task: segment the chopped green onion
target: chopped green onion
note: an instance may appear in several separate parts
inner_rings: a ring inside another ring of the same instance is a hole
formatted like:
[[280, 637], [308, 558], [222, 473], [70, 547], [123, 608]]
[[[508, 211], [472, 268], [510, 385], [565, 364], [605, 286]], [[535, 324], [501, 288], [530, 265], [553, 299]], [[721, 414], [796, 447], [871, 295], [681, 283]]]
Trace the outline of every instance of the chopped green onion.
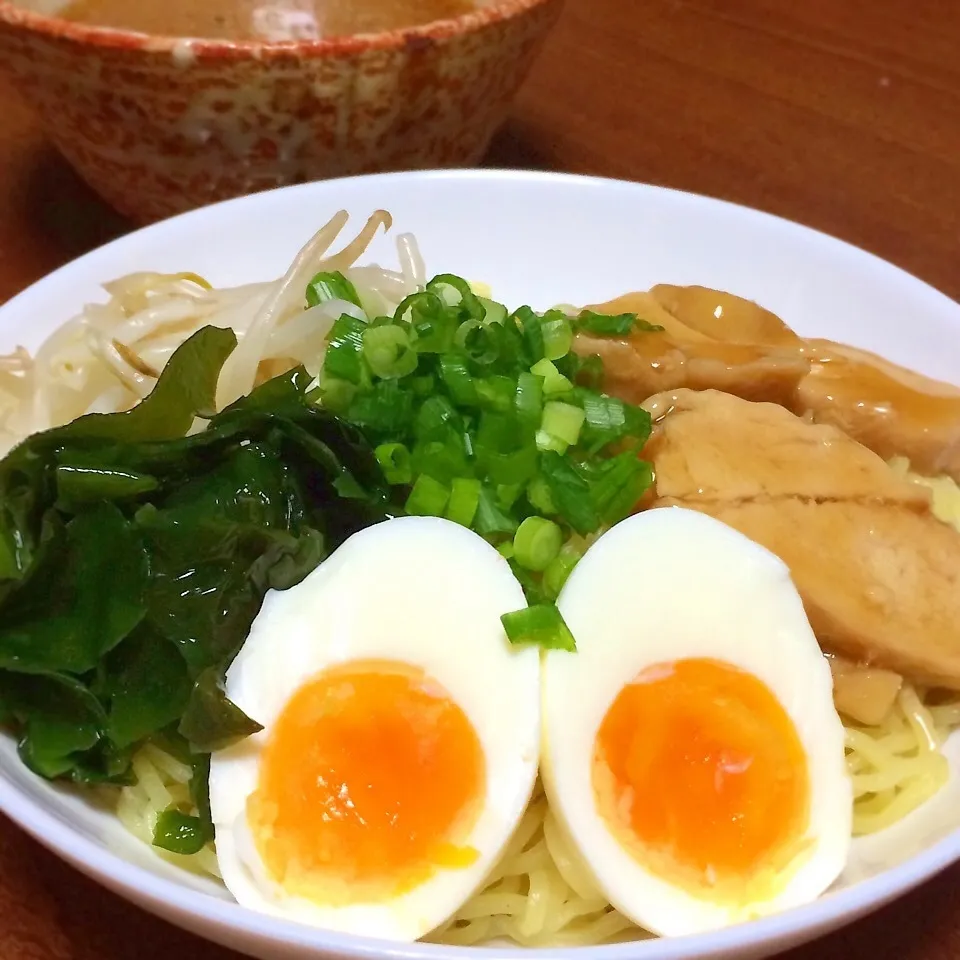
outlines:
[[423, 516], [443, 516], [450, 496], [450, 490], [443, 484], [426, 474], [421, 474], [415, 482], [405, 505], [408, 514]]
[[411, 377], [408, 384], [416, 396], [421, 398], [433, 395], [436, 391], [436, 379], [431, 373], [422, 375]]
[[397, 379], [408, 375], [416, 370], [418, 362], [417, 353], [412, 349], [407, 332], [400, 326], [392, 324], [368, 327], [363, 334], [363, 355], [373, 374], [383, 379]]
[[536, 516], [527, 517], [520, 525], [514, 537], [514, 553], [517, 563], [529, 570], [541, 573], [559, 553], [563, 540], [563, 534], [561, 529], [555, 522]]
[[448, 399], [441, 394], [436, 394], [423, 401], [417, 416], [415, 428], [417, 436], [422, 439], [446, 439], [451, 429], [459, 433], [462, 429], [462, 418]]
[[531, 506], [540, 513], [551, 515], [557, 512], [546, 480], [542, 475], [538, 475], [528, 484], [526, 492], [527, 498]]
[[488, 328], [498, 336], [500, 351], [500, 359], [499, 363], [503, 371], [515, 375], [522, 370], [528, 370], [533, 361], [521, 330], [511, 318], [501, 324], [487, 324]]
[[576, 319], [577, 328], [600, 336], [609, 336], [626, 335], [634, 331], [638, 315], [630, 313], [615, 315], [609, 315], [583, 310]]
[[[651, 480], [650, 466], [636, 458], [649, 433], [649, 418], [643, 409], [599, 393], [603, 363], [597, 356], [582, 358], [571, 351], [577, 329], [627, 330], [627, 318], [595, 317], [588, 311], [576, 319], [557, 309], [540, 314], [525, 306], [508, 315], [506, 307], [480, 295], [459, 278], [445, 273], [433, 279], [425, 290], [404, 298], [391, 317], [376, 317], [369, 322], [344, 316], [334, 324], [319, 383], [308, 395], [361, 429], [373, 446], [384, 477], [393, 488], [392, 505], [399, 512], [397, 497], [405, 490], [407, 513], [443, 516], [475, 530], [505, 555], [535, 612], [522, 617], [559, 617], [555, 611], [537, 615], [538, 606], [555, 598], [582, 550], [582, 536], [595, 535], [631, 511]], [[554, 623], [547, 641], [573, 646]], [[642, 321], [630, 321], [634, 330], [647, 328]]]
[[344, 313], [332, 326], [324, 359], [323, 372], [325, 376], [342, 379], [354, 384], [362, 384], [367, 378], [362, 361], [363, 335], [367, 328], [366, 323]]
[[397, 380], [381, 380], [376, 382], [367, 390], [359, 389], [343, 416], [360, 428], [369, 430], [377, 437], [384, 439], [404, 435], [409, 428], [413, 413], [413, 398], [410, 392], [402, 387]]
[[415, 476], [424, 473], [444, 482], [451, 482], [456, 477], [468, 475], [471, 471], [463, 441], [463, 435], [453, 430], [449, 430], [443, 439], [422, 441], [413, 448], [413, 468]]
[[474, 380], [467, 367], [467, 361], [462, 355], [452, 354], [441, 354], [439, 363], [441, 379], [452, 397], [455, 403], [464, 406], [476, 406], [478, 402], [477, 393]]
[[594, 430], [605, 434], [610, 433], [618, 437], [626, 425], [626, 415], [623, 400], [591, 392], [584, 392], [582, 399], [584, 413], [588, 426]]
[[309, 283], [306, 290], [306, 303], [311, 307], [330, 300], [343, 300], [362, 308], [359, 296], [354, 286], [341, 272], [319, 272]]
[[152, 840], [153, 845], [174, 853], [187, 856], [199, 853], [212, 838], [210, 826], [197, 816], [186, 814], [174, 808], [168, 808], [160, 813], [155, 823]]
[[561, 439], [550, 434], [546, 431], [541, 429], [537, 431], [535, 439], [536, 446], [539, 451], [553, 451], [561, 454], [565, 453], [568, 448], [569, 444]]
[[509, 413], [514, 405], [516, 390], [516, 383], [514, 379], [506, 376], [493, 375], [475, 381], [475, 389], [477, 396], [478, 404], [481, 408], [499, 413]]
[[500, 507], [495, 493], [485, 485], [481, 489], [477, 511], [473, 524], [474, 530], [482, 536], [494, 536], [504, 534], [512, 535], [517, 527], [517, 522]]
[[570, 574], [580, 559], [582, 555], [578, 549], [568, 542], [561, 549], [558, 555], [552, 560], [543, 573], [542, 585], [548, 595], [554, 597], [558, 596]]
[[[604, 375], [604, 366], [602, 358], [595, 353], [585, 357], [577, 357], [575, 376], [577, 382], [583, 386], [598, 391], [602, 386]], [[567, 359], [573, 359], [577, 355], [570, 353]]]
[[583, 409], [570, 404], [557, 401], [551, 401], [544, 404], [541, 426], [541, 430], [571, 446], [578, 442], [580, 431], [585, 419], [585, 413]]
[[545, 359], [553, 361], [563, 357], [570, 351], [573, 340], [573, 331], [569, 318], [561, 312], [554, 310], [547, 313], [541, 322], [541, 326]]
[[413, 332], [411, 339], [412, 345], [418, 353], [442, 353], [450, 349], [457, 326], [457, 319], [447, 308], [439, 296], [429, 291], [424, 291], [407, 296], [398, 306], [394, 316], [396, 321], [410, 324]]
[[582, 405], [585, 416], [584, 430], [581, 440], [595, 453], [609, 443], [629, 436], [634, 447], [641, 447], [646, 441], [651, 431], [651, 420], [649, 414], [640, 407], [629, 404], [619, 399], [581, 389], [576, 392]]
[[628, 313], [616, 315], [610, 315], [584, 310], [576, 317], [575, 324], [578, 329], [602, 336], [618, 336], [627, 335], [634, 332], [661, 332], [664, 328], [660, 325], [654, 324], [639, 318], [636, 314]]
[[446, 518], [469, 528], [473, 521], [480, 501], [481, 485], [479, 480], [469, 478], [457, 477], [452, 480], [450, 496], [446, 509]]
[[426, 286], [427, 291], [436, 295], [449, 307], [455, 307], [469, 318], [479, 321], [485, 317], [485, 311], [479, 300], [466, 281], [452, 274], [442, 274], [433, 278]]
[[544, 358], [544, 351], [543, 334], [539, 317], [529, 306], [523, 306], [510, 315], [515, 327], [520, 332], [530, 358], [531, 365]]
[[542, 415], [543, 397], [542, 382], [540, 378], [532, 373], [525, 372], [518, 375], [514, 400], [515, 407], [518, 417], [526, 423], [538, 425]]
[[485, 312], [483, 323], [487, 324], [492, 323], [502, 324], [505, 320], [507, 315], [506, 306], [484, 297], [477, 297]]
[[497, 453], [483, 447], [477, 447], [477, 460], [485, 470], [488, 478], [493, 482], [499, 485], [525, 484], [536, 472], [537, 448], [531, 437], [531, 443], [511, 452]]
[[394, 318], [399, 321], [405, 322], [413, 326], [422, 321], [443, 313], [444, 303], [437, 295], [426, 291], [421, 291], [408, 296], [401, 301], [394, 314]]
[[378, 462], [388, 483], [392, 485], [403, 485], [411, 483], [413, 478], [411, 455], [408, 449], [401, 443], [384, 443], [377, 447], [374, 452]]
[[460, 348], [473, 363], [483, 366], [490, 366], [499, 358], [499, 348], [494, 329], [482, 325], [479, 321], [470, 319], [464, 322], [458, 327], [454, 340], [455, 345]]
[[481, 416], [476, 436], [475, 453], [478, 464], [483, 468], [491, 481], [496, 484], [524, 484], [535, 475], [537, 467], [537, 451], [532, 430], [528, 431], [515, 417], [487, 412]]
[[512, 483], [514, 484], [501, 484], [497, 486], [496, 490], [498, 502], [506, 509], [511, 509], [524, 489], [522, 484]]
[[318, 390], [321, 405], [326, 409], [334, 413], [343, 413], [349, 406], [357, 391], [357, 386], [349, 381], [334, 377], [326, 376], [319, 381]]
[[545, 358], [532, 365], [529, 372], [543, 378], [543, 393], [547, 396], [568, 392], [573, 389], [573, 383], [559, 372], [553, 362]]
[[653, 477], [651, 464], [637, 458], [635, 452], [625, 452], [591, 466], [589, 470], [591, 485], [591, 499], [598, 514], [603, 522], [609, 525], [615, 524], [632, 512], [643, 493], [651, 484]]
[[442, 354], [451, 348], [456, 331], [457, 325], [456, 319], [448, 314], [440, 314], [436, 316], [423, 320], [413, 325], [414, 335], [413, 344], [418, 353], [427, 354]]
[[509, 641], [514, 644], [535, 644], [547, 649], [575, 651], [576, 647], [575, 640], [555, 604], [538, 604], [514, 612], [502, 615], [501, 620]]
[[567, 458], [554, 451], [546, 451], [541, 456], [541, 469], [559, 516], [577, 532], [583, 535], [595, 531], [600, 525], [600, 519], [591, 498], [591, 486], [578, 468]]

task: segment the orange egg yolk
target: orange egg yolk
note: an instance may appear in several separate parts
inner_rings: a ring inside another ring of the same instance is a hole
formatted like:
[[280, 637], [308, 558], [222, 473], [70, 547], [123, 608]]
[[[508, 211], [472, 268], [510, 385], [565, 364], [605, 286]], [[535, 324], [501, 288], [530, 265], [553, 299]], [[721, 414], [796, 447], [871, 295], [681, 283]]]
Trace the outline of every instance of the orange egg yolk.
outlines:
[[714, 659], [687, 659], [650, 666], [620, 691], [602, 721], [595, 742], [593, 781], [598, 810], [628, 851], [653, 872], [672, 882], [702, 891], [740, 890], [760, 872], [785, 866], [801, 845], [809, 814], [809, 782], [806, 756], [793, 722], [769, 688], [754, 675]]
[[295, 692], [270, 730], [260, 763], [259, 784], [247, 803], [247, 820], [258, 852], [269, 873], [285, 889], [324, 903], [387, 898], [417, 885], [441, 867], [468, 866], [478, 853], [461, 843], [477, 818], [485, 786], [485, 762], [477, 732], [446, 690], [420, 670], [393, 662], [363, 661], [327, 669]]

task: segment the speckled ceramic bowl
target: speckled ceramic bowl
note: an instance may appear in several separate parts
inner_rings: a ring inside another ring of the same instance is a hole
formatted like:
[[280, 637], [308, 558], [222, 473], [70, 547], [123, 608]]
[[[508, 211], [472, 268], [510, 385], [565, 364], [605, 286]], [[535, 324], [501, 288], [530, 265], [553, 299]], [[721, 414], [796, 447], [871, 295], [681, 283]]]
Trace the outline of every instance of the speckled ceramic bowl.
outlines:
[[55, 8], [58, 0], [0, 0], [0, 69], [7, 69], [43, 119], [48, 135], [81, 174], [113, 207], [141, 222], [154, 220], [209, 202], [285, 184], [374, 171], [471, 165], [479, 159], [560, 9], [563, 0], [491, 0], [471, 14], [402, 31], [286, 43], [220, 41], [151, 36], [72, 23], [38, 11]]

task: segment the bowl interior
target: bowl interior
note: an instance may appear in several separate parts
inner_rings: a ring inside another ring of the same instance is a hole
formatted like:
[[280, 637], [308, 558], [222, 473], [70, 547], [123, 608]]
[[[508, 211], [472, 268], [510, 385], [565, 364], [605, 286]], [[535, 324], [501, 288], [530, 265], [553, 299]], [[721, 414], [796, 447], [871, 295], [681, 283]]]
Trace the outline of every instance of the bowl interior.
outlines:
[[[189, 213], [118, 240], [54, 273], [0, 309], [0, 350], [21, 343], [31, 349], [86, 301], [105, 299], [98, 283], [134, 270], [193, 270], [220, 286], [279, 276], [303, 241], [341, 206], [351, 211], [357, 225], [377, 206], [393, 213], [396, 232], [414, 232], [430, 273], [453, 272], [490, 283], [498, 300], [544, 308], [556, 303], [598, 301], [658, 282], [695, 283], [722, 288], [759, 301], [803, 334], [825, 336], [869, 348], [937, 377], [960, 381], [960, 306], [919, 281], [866, 253], [799, 226], [722, 202], [635, 184], [542, 174], [465, 171], [386, 175], [313, 184], [253, 196]], [[335, 949], [339, 955], [464, 956], [474, 951], [420, 945], [390, 951], [372, 941], [332, 936], [252, 915], [234, 905], [222, 887], [174, 868], [129, 837], [110, 813], [30, 775], [18, 761], [12, 741], [0, 740], [0, 808], [73, 862], [121, 892], [194, 929], [264, 956], [266, 942], [289, 957]], [[960, 857], [960, 737], [946, 746], [952, 769], [950, 782], [933, 800], [885, 833], [856, 841], [848, 867], [833, 892], [819, 902], [783, 916], [706, 936], [584, 951], [580, 954], [649, 958], [758, 955], [757, 944], [786, 945], [866, 911]], [[366, 259], [395, 264], [393, 237], [378, 236]]]

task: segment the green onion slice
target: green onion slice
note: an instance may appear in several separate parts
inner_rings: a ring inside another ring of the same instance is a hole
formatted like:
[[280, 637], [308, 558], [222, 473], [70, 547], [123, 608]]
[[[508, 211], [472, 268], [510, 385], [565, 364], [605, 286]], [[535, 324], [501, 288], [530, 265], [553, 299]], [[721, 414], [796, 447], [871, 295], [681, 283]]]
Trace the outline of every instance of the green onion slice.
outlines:
[[442, 354], [439, 359], [440, 374], [443, 384], [456, 404], [468, 407], [472, 407], [478, 405], [478, 397], [474, 379], [468, 368], [466, 358], [456, 353]]
[[536, 572], [543, 572], [558, 555], [563, 541], [563, 533], [559, 525], [542, 517], [530, 516], [521, 523], [514, 537], [514, 553], [517, 563], [529, 570]]
[[480, 480], [459, 477], [452, 480], [451, 491], [445, 514], [446, 518], [467, 527], [471, 527], [479, 505], [481, 489]]
[[210, 826], [197, 816], [184, 813], [174, 808], [168, 808], [159, 814], [154, 828], [152, 840], [154, 846], [178, 854], [187, 856], [199, 853], [212, 838]]
[[478, 321], [472, 319], [466, 321], [459, 326], [454, 338], [454, 342], [473, 363], [483, 366], [491, 366], [498, 358], [500, 353], [496, 337], [495, 328], [485, 326]]
[[388, 483], [394, 485], [404, 485], [412, 482], [413, 476], [411, 456], [409, 450], [401, 443], [383, 443], [375, 449], [374, 453]]
[[581, 551], [569, 541], [561, 549], [557, 556], [550, 562], [543, 574], [542, 586], [547, 595], [553, 598], [558, 596], [570, 574], [582, 556]]
[[484, 319], [485, 324], [495, 323], [499, 324], [503, 324], [507, 316], [507, 312], [505, 306], [492, 300], [482, 297], [477, 297], [485, 312]]
[[535, 644], [547, 649], [575, 651], [576, 647], [574, 638], [555, 604], [538, 604], [510, 613], [504, 614], [501, 619], [509, 641], [514, 644]]
[[339, 271], [317, 273], [309, 283], [306, 290], [306, 303], [312, 307], [331, 300], [342, 300], [352, 303], [362, 309], [361, 301], [354, 285]]
[[553, 310], [545, 314], [541, 322], [541, 326], [545, 358], [552, 361], [563, 358], [570, 351], [573, 340], [573, 329], [569, 318], [559, 310]]
[[406, 503], [405, 507], [408, 514], [422, 516], [443, 516], [451, 493], [450, 489], [427, 474], [421, 474], [415, 482]]
[[442, 274], [433, 278], [426, 286], [427, 291], [436, 295], [448, 306], [458, 308], [460, 312], [469, 318], [478, 321], [483, 320], [486, 314], [485, 309], [466, 281], [461, 278], [451, 274]]
[[397, 379], [413, 373], [417, 369], [418, 355], [411, 345], [409, 336], [402, 326], [390, 324], [368, 327], [363, 333], [363, 355], [372, 373], [382, 379]]
[[540, 428], [548, 434], [572, 446], [578, 442], [580, 431], [586, 416], [584, 410], [571, 404], [557, 401], [549, 401], [544, 406]]
[[561, 374], [553, 362], [545, 358], [532, 365], [529, 372], [543, 378], [543, 392], [547, 397], [567, 392], [573, 390], [573, 385], [570, 380]]
[[578, 329], [602, 336], [624, 336], [636, 331], [649, 332], [658, 332], [664, 330], [662, 326], [653, 324], [638, 318], [637, 314], [629, 313], [610, 315], [583, 310], [576, 319], [576, 325]]
[[363, 336], [367, 328], [367, 323], [344, 313], [332, 326], [328, 339], [328, 344], [324, 359], [323, 372], [325, 376], [345, 380], [358, 386], [368, 380], [362, 358], [363, 344]]
[[543, 334], [539, 316], [528, 306], [523, 306], [510, 315], [515, 327], [521, 334], [531, 364], [535, 363], [544, 358], [544, 347]]
[[518, 376], [517, 381], [514, 402], [517, 415], [523, 422], [530, 424], [539, 424], [542, 416], [543, 398], [543, 381], [533, 373], [523, 372]]

